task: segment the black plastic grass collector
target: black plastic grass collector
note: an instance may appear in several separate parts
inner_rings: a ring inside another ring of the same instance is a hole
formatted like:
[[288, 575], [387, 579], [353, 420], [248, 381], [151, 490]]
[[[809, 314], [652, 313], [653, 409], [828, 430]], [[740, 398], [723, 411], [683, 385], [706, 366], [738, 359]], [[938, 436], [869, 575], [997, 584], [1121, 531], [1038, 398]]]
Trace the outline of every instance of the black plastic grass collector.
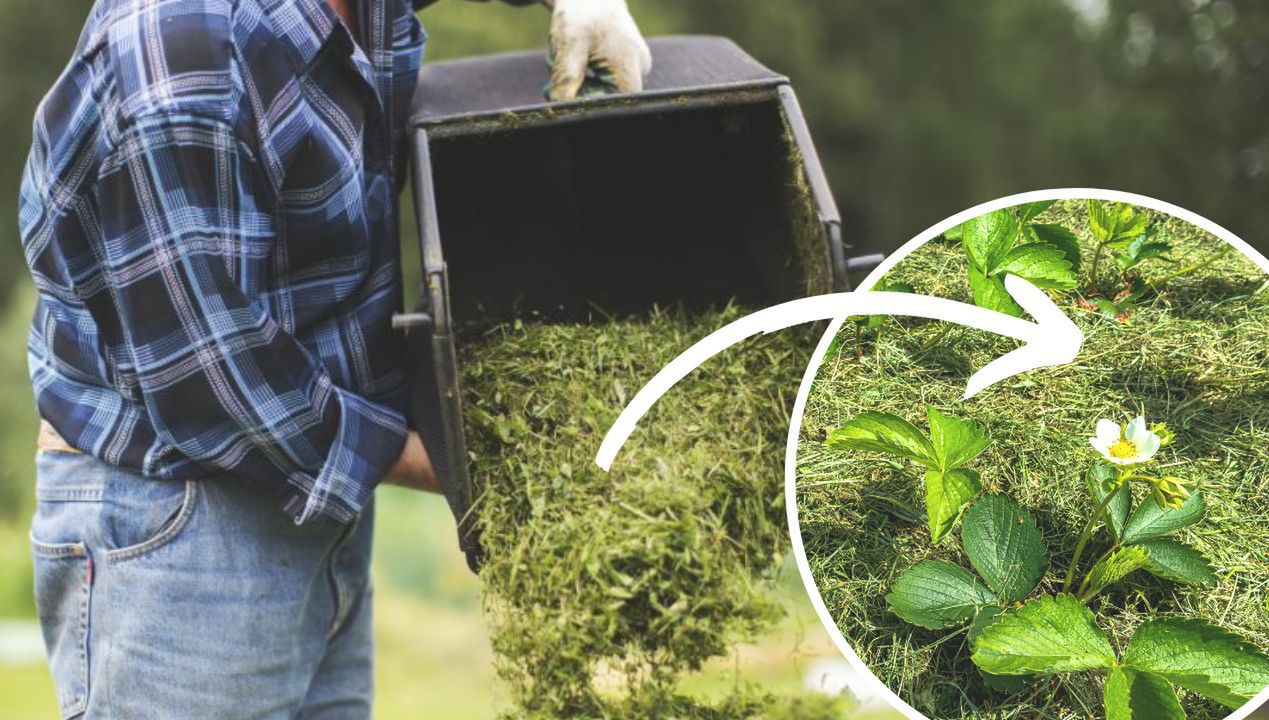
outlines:
[[459, 526], [460, 542], [475, 570], [481, 547], [469, 515], [474, 491], [467, 467], [454, 324], [491, 322], [526, 317], [566, 321], [599, 311], [622, 316], [646, 312], [654, 306], [719, 307], [732, 300], [755, 308], [811, 294], [849, 290], [838, 212], [789, 80], [767, 69], [726, 38], [670, 37], [651, 40], [655, 65], [643, 92], [548, 104], [541, 97], [548, 75], [544, 51], [490, 56], [427, 65], [421, 74], [409, 127], [424, 288], [415, 313], [396, 319], [409, 336], [417, 422]]

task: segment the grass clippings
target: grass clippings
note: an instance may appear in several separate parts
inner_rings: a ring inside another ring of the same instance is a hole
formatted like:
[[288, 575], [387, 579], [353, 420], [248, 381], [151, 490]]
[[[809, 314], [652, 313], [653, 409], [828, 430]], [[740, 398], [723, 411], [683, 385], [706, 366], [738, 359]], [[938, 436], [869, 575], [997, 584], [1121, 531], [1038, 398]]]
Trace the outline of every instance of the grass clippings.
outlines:
[[781, 462], [789, 408], [813, 338], [807, 333], [757, 339], [706, 364], [666, 396], [642, 422], [608, 474], [593, 464], [598, 444], [619, 411], [644, 382], [691, 343], [744, 313], [732, 308], [695, 317], [662, 311], [645, 318], [565, 325], [513, 323], [468, 336], [460, 346], [472, 473], [481, 490], [475, 510], [488, 559], [481, 572], [498, 673], [511, 692], [517, 718], [840, 718], [838, 703], [812, 697], [793, 700], [742, 687], [721, 700], [689, 697], [679, 691], [678, 681], [710, 659], [726, 655], [736, 642], [753, 638], [779, 620], [782, 611], [770, 590], [787, 545]]
[[[926, 404], [985, 424], [995, 441], [977, 462], [987, 492], [1006, 492], [1036, 516], [1052, 555], [1051, 567], [1038, 592], [1056, 593], [1078, 534], [1092, 510], [1083, 487], [1084, 472], [1095, 460], [1087, 439], [1099, 417], [1124, 421], [1138, 414], [1169, 424], [1178, 440], [1160, 454], [1165, 472], [1198, 481], [1209, 507], [1206, 519], [1181, 534], [1212, 561], [1220, 581], [1215, 589], [1184, 587], [1139, 573], [1092, 601], [1093, 610], [1119, 649], [1146, 618], [1163, 615], [1205, 618], [1242, 635], [1264, 650], [1269, 648], [1269, 349], [1269, 288], [1264, 273], [1238, 253], [1220, 254], [1226, 244], [1190, 225], [1155, 213], [1177, 246], [1167, 261], [1145, 270], [1146, 281], [1167, 279], [1126, 318], [1112, 319], [1083, 310], [1075, 293], [1054, 294], [1055, 301], [1085, 332], [1085, 347], [1074, 364], [1028, 372], [965, 402], [960, 399], [971, 372], [1018, 346], [1016, 342], [947, 323], [888, 320], [878, 335], [848, 322], [814, 383], [802, 425], [798, 464], [798, 511], [809, 562], [821, 593], [842, 632], [879, 678], [919, 711], [937, 718], [1102, 718], [1102, 680], [1090, 674], [1037, 680], [1017, 695], [988, 690], [969, 658], [965, 629], [931, 632], [905, 623], [889, 611], [884, 598], [897, 575], [925, 559], [963, 560], [958, 531], [941, 547], [932, 548], [925, 526], [919, 474], [913, 467], [866, 454], [837, 452], [822, 445], [826, 431], [867, 410], [891, 411], [923, 426]], [[919, 293], [969, 302], [966, 259], [958, 244], [936, 239], [900, 262], [884, 281], [909, 283]], [[1062, 223], [1080, 236], [1087, 273], [1092, 246], [1081, 202], [1065, 202], [1048, 210], [1041, 221]], [[1181, 693], [1190, 720], [1216, 720], [1229, 711], [1190, 693]], [[1172, 278], [1176, 271], [1195, 265], [1201, 268]]]

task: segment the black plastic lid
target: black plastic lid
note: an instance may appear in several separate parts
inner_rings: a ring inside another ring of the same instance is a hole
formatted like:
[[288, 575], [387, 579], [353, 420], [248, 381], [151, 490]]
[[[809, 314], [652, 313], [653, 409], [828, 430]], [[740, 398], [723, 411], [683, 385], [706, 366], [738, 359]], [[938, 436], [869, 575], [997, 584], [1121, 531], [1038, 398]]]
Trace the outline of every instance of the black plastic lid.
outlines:
[[[766, 68], [729, 39], [712, 36], [668, 36], [650, 40], [655, 63], [642, 92], [591, 97], [570, 102], [548, 103], [542, 95], [550, 74], [544, 51], [518, 52], [426, 64], [420, 74], [410, 125], [423, 128], [509, 116], [539, 116], [544, 122], [556, 117], [618, 107], [633, 107], [673, 97], [707, 96], [747, 89], [770, 88], [789, 83], [787, 78]], [[523, 125], [524, 117], [516, 117], [516, 125]]]

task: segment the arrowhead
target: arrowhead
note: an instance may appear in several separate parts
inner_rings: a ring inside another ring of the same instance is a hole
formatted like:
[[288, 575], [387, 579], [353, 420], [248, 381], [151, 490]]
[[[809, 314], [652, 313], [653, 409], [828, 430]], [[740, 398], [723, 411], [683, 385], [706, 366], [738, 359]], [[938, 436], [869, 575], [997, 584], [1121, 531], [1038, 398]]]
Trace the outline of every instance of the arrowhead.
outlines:
[[973, 375], [968, 382], [964, 398], [968, 399], [998, 382], [1034, 369], [1065, 364], [1073, 361], [1080, 351], [1084, 338], [1083, 333], [1053, 302], [1044, 292], [1028, 281], [1012, 274], [1005, 278], [1006, 290], [1023, 309], [1035, 319], [1034, 332], [1022, 347], [995, 360]]

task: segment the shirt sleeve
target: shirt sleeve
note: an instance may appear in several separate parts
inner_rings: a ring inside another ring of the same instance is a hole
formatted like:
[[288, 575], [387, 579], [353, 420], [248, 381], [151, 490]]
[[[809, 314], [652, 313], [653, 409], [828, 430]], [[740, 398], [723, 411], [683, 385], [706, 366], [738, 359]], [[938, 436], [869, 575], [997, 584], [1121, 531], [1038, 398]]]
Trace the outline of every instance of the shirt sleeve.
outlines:
[[287, 511], [298, 524], [323, 516], [347, 522], [361, 510], [379, 481], [397, 460], [405, 442], [406, 426], [402, 413], [338, 387], [312, 354], [274, 318], [280, 301], [268, 292], [267, 269], [278, 251], [270, 189], [252, 154], [226, 121], [176, 112], [143, 117], [128, 123], [100, 172], [98, 184], [105, 239], [102, 245], [108, 283], [145, 405], [160, 440], [206, 466], [268, 485], [282, 496]]

